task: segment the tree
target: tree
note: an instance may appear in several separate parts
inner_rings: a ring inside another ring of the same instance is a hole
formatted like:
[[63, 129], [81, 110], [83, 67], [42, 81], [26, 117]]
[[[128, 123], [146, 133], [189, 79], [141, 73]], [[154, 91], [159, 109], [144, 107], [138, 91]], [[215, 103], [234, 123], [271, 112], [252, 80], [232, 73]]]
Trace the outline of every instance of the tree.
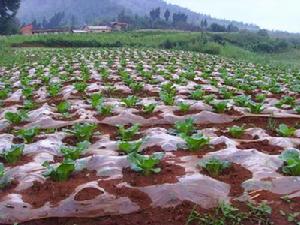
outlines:
[[65, 16], [65, 13], [63, 12], [57, 12], [59, 13], [55, 13], [49, 20], [48, 22], [44, 17], [42, 24], [43, 28], [46, 29], [52, 29], [60, 27]]
[[268, 31], [265, 29], [261, 29], [256, 33], [259, 35], [263, 37], [269, 37]]
[[238, 32], [239, 30], [239, 28], [231, 23], [231, 24], [228, 25], [226, 29], [228, 33], [229, 32]]
[[225, 32], [226, 30], [225, 26], [220, 25], [216, 23], [212, 23], [210, 27], [210, 30], [213, 32]]
[[72, 30], [75, 29], [77, 23], [76, 18], [73, 14], [71, 17], [70, 27]]
[[18, 25], [18, 23], [15, 17], [20, 6], [20, 0], [0, 0], [0, 34], [11, 34], [15, 32], [15, 29]]
[[164, 14], [165, 20], [168, 22], [171, 14], [169, 10], [167, 9]]
[[174, 13], [173, 16], [173, 22], [175, 26], [185, 25], [187, 22], [188, 16], [186, 14], [182, 13]]
[[159, 20], [160, 18], [160, 14], [161, 12], [159, 7], [155, 9], [152, 9], [150, 12], [150, 17], [152, 21]]

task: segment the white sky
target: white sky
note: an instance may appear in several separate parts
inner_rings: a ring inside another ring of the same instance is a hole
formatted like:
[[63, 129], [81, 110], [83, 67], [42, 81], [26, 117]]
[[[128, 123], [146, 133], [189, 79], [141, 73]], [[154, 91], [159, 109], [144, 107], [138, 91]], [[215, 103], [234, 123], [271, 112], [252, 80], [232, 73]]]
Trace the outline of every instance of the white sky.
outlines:
[[262, 28], [293, 32], [300, 32], [300, 0], [167, 0], [168, 3], [176, 4], [190, 9], [194, 11], [210, 15], [213, 17], [224, 19], [235, 20], [249, 23], [253, 23], [258, 25]]

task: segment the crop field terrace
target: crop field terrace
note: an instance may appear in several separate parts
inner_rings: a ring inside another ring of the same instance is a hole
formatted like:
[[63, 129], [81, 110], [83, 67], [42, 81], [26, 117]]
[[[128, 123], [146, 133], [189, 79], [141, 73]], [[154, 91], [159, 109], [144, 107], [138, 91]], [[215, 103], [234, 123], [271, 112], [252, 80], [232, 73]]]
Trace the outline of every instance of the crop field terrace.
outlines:
[[16, 51], [34, 61], [7, 67], [0, 67], [0, 199], [0, 224], [45, 225], [70, 224], [85, 225], [163, 225], [183, 225], [258, 224], [263, 225], [276, 224], [285, 225], [300, 224], [300, 100], [300, 72], [276, 67], [256, 65], [205, 54], [183, 51], [124, 48], [38, 49], [23, 48]]

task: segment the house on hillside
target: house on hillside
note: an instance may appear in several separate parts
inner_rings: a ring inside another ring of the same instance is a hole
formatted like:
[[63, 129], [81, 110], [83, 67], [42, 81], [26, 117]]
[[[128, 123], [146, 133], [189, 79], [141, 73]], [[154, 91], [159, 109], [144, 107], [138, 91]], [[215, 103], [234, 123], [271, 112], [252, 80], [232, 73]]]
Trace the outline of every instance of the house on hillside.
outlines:
[[29, 24], [24, 26], [20, 29], [20, 33], [23, 35], [32, 35], [33, 33], [33, 25], [31, 24]]
[[68, 33], [70, 30], [67, 28], [51, 29], [34, 29], [33, 25], [31, 24], [27, 25], [26, 25], [21, 28], [20, 31], [22, 35], [26, 35], [41, 34], [53, 34], [64, 33]]
[[33, 29], [32, 33], [35, 34], [55, 34], [64, 33], [68, 33], [71, 31], [67, 28], [61, 28], [59, 29]]
[[87, 26], [83, 29], [87, 32], [96, 33], [102, 33], [111, 32], [112, 30], [113, 29], [109, 26]]
[[112, 28], [113, 31], [123, 31], [128, 29], [128, 23], [116, 22], [111, 22], [110, 24]]

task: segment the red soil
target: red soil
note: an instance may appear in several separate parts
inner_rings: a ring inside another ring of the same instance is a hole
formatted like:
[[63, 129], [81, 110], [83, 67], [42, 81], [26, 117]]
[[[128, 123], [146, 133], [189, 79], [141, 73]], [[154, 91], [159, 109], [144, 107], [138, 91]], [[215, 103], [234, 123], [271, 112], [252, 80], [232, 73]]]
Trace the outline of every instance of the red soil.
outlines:
[[213, 178], [228, 184], [230, 184], [230, 196], [235, 197], [237, 197], [243, 194], [244, 190], [241, 185], [245, 181], [252, 178], [252, 174], [250, 171], [243, 167], [237, 164], [232, 163], [230, 167], [226, 169], [218, 176], [214, 177], [210, 175], [209, 174], [205, 169], [201, 170], [201, 173], [205, 174], [205, 175], [213, 177]]
[[168, 163], [164, 161], [162, 161], [157, 167], [161, 168], [161, 172], [157, 174], [153, 173], [151, 175], [147, 176], [143, 175], [142, 173], [138, 173], [128, 168], [123, 169], [123, 180], [131, 185], [135, 187], [142, 187], [146, 186], [163, 184], [168, 183], [174, 183], [178, 182], [178, 181], [177, 177], [185, 175], [185, 170], [183, 167], [173, 164]]
[[52, 205], [56, 205], [58, 203], [62, 200], [66, 199], [69, 195], [73, 193], [76, 188], [80, 185], [88, 182], [97, 180], [97, 176], [95, 171], [86, 171], [86, 170], [79, 173], [72, 174], [68, 180], [63, 182], [59, 182], [53, 181], [49, 178], [43, 183], [35, 182], [32, 187], [21, 192], [23, 201], [31, 204], [34, 208], [38, 208], [42, 207], [45, 203], [49, 201]]
[[237, 146], [237, 148], [242, 149], [255, 149], [262, 152], [272, 155], [276, 155], [281, 154], [281, 153], [284, 149], [282, 147], [270, 145], [268, 140], [262, 140], [264, 141], [242, 142]]

